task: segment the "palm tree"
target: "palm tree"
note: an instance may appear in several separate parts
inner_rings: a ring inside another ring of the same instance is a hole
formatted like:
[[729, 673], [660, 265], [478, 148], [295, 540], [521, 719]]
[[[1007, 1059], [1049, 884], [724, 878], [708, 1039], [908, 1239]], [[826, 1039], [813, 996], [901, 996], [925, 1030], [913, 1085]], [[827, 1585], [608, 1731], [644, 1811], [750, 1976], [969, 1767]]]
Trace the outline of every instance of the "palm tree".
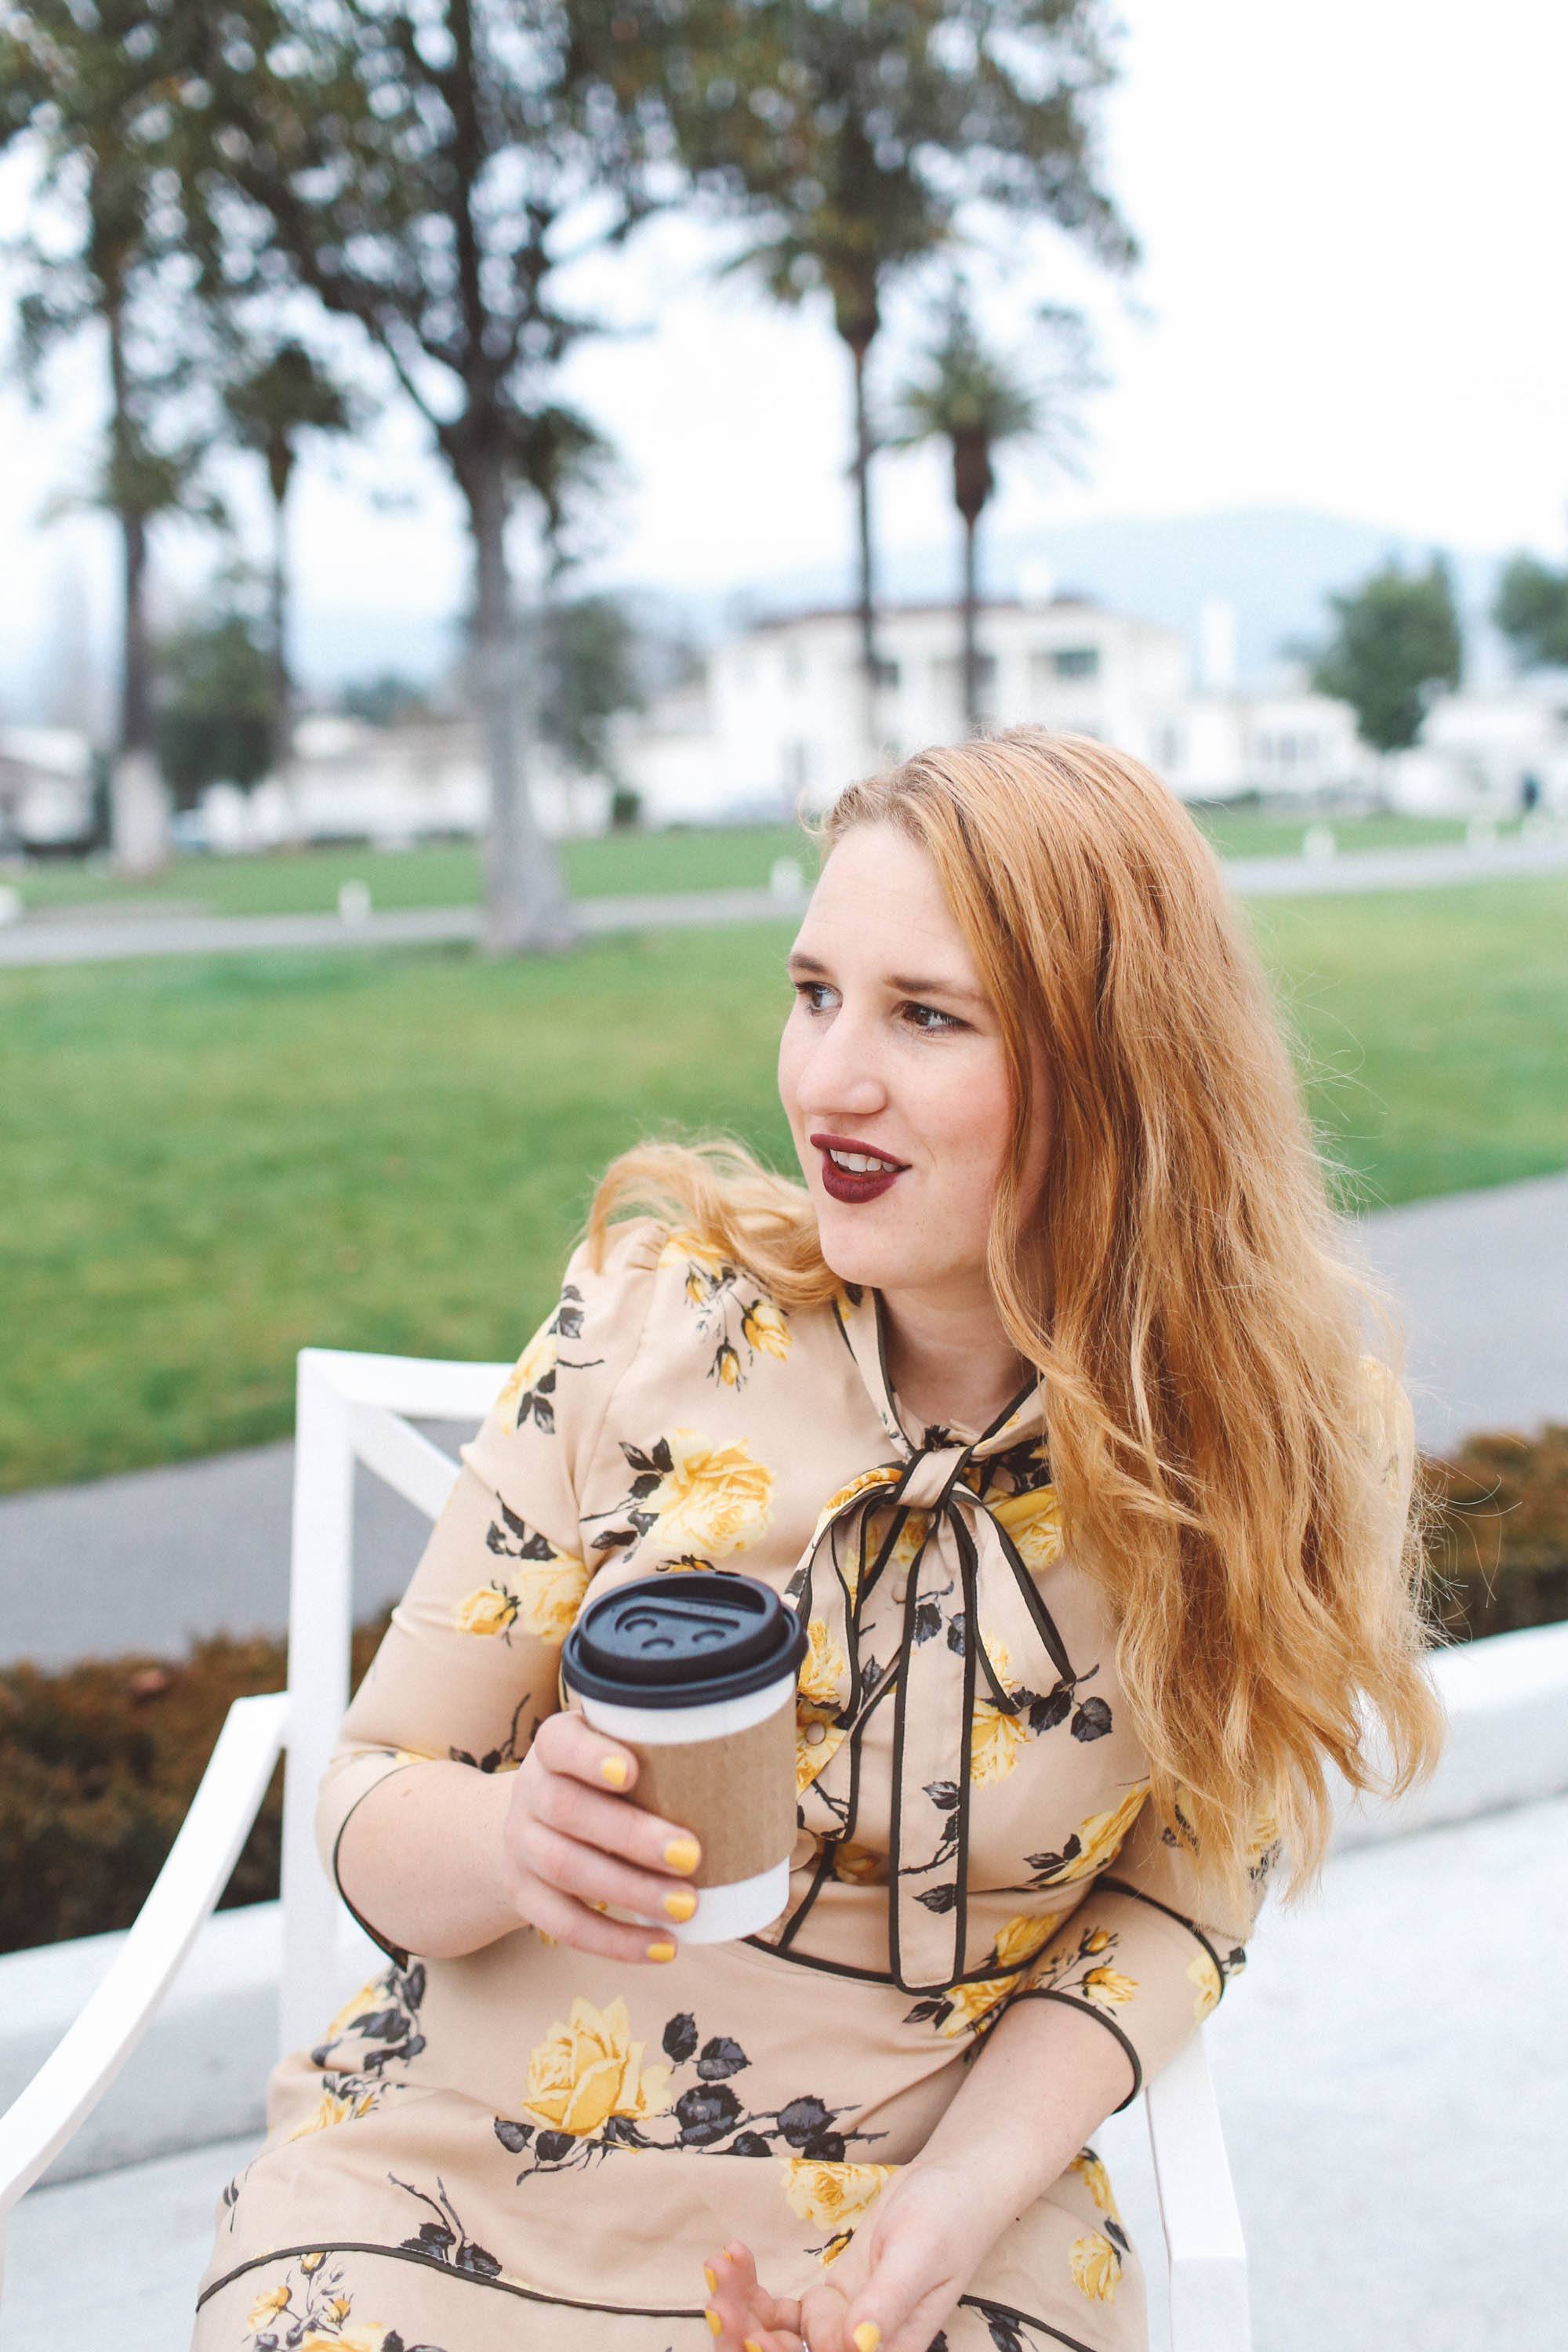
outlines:
[[910, 446], [939, 437], [951, 446], [954, 501], [963, 522], [963, 693], [965, 728], [973, 734], [982, 723], [980, 689], [978, 534], [979, 521], [996, 488], [993, 454], [1005, 443], [1029, 439], [1044, 444], [1055, 462], [1072, 469], [1081, 428], [1068, 404], [1073, 394], [1097, 381], [1086, 362], [1083, 322], [1077, 313], [1051, 309], [1037, 314], [1064, 349], [1064, 361], [1051, 380], [1031, 387], [1015, 366], [985, 348], [962, 287], [948, 298], [941, 334], [927, 352], [927, 374], [905, 385], [900, 397], [902, 428], [895, 446]]
[[289, 586], [287, 504], [303, 434], [342, 435], [359, 423], [359, 410], [303, 345], [290, 338], [259, 358], [253, 352], [240, 361], [222, 386], [223, 405], [234, 437], [245, 447], [260, 456], [265, 463], [273, 507], [273, 541], [269, 577], [269, 636], [271, 769], [277, 774], [287, 765], [290, 747], [292, 691], [288, 656]]
[[707, 48], [696, 39], [667, 68], [670, 112], [682, 157], [697, 183], [762, 231], [731, 266], [752, 268], [777, 299], [793, 304], [822, 289], [851, 362], [859, 633], [869, 744], [876, 746], [876, 691], [884, 673], [878, 640], [870, 471], [876, 443], [868, 401], [868, 367], [889, 288], [970, 234], [977, 204], [1017, 217], [1048, 219], [1082, 241], [1105, 267], [1127, 269], [1138, 247], [1100, 180], [1092, 128], [1093, 104], [1115, 78], [1104, 0], [755, 0], [746, 10], [719, 9], [720, 30]]

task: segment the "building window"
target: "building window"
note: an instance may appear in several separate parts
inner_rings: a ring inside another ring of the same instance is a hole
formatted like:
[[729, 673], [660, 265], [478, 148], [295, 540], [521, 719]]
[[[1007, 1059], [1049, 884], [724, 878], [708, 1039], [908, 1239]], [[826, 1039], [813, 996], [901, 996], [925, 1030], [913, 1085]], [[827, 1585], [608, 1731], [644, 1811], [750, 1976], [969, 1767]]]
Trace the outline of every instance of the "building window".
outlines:
[[[961, 656], [939, 656], [932, 663], [933, 681], [940, 691], [962, 693], [963, 679], [963, 666]], [[976, 661], [976, 677], [978, 688], [983, 695], [994, 687], [998, 672], [998, 661], [994, 655], [980, 652]]]
[[1055, 648], [1050, 655], [1051, 672], [1058, 678], [1091, 678], [1099, 676], [1100, 667], [1100, 652], [1097, 646]]

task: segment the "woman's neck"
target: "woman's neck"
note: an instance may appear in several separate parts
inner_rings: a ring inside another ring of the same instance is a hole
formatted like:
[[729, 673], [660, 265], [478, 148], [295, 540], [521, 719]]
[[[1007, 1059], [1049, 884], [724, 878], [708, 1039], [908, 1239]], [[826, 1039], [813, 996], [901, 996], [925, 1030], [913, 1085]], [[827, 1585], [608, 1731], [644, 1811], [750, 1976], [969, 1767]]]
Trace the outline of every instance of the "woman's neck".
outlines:
[[1014, 1397], [1028, 1377], [1030, 1367], [1006, 1337], [991, 1297], [951, 1303], [922, 1293], [882, 1291], [889, 1382], [910, 1425], [955, 1424], [975, 1430], [984, 1430]]

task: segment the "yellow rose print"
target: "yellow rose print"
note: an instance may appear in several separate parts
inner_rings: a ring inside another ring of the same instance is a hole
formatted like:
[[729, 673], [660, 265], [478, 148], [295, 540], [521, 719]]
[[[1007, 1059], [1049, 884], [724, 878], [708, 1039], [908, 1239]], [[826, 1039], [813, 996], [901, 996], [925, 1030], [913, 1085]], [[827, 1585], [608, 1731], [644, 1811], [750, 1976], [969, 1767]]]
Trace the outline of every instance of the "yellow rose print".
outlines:
[[[842, 1743], [846, 1734], [842, 1728], [824, 1726], [818, 1717], [810, 1717], [797, 1736], [795, 1756], [795, 1788], [797, 1796], [819, 1776]], [[805, 1736], [806, 1729], [822, 1729], [824, 1736], [815, 1742]]]
[[658, 1517], [661, 1543], [692, 1548], [715, 1559], [742, 1549], [763, 1533], [770, 1524], [773, 1475], [766, 1465], [752, 1459], [744, 1439], [721, 1445], [692, 1429], [678, 1428], [668, 1439], [671, 1466], [647, 1499], [647, 1509]]
[[365, 2323], [350, 2329], [325, 2334], [313, 2330], [300, 2340], [297, 2352], [382, 2352], [389, 2331], [385, 2325], [379, 2323]]
[[1059, 1499], [1054, 1486], [1047, 1486], [1026, 1492], [997, 1498], [990, 1506], [994, 1517], [1010, 1537], [1026, 1568], [1038, 1574], [1059, 1559], [1064, 1542]]
[[1084, 2180], [1098, 2210], [1105, 2213], [1113, 2221], [1120, 2221], [1120, 2215], [1108, 2174], [1102, 2161], [1089, 2149], [1083, 2149], [1073, 2158], [1068, 2168]]
[[999, 1965], [1005, 1969], [1016, 1969], [1035, 1957], [1050, 1938], [1063, 1915], [1053, 1914], [1041, 1916], [1019, 1916], [1008, 1921], [995, 1939], [994, 1954]]
[[760, 1298], [742, 1309], [742, 1327], [745, 1338], [752, 1349], [768, 1353], [780, 1360], [788, 1356], [792, 1342], [784, 1315], [777, 1307]]
[[715, 1359], [715, 1370], [721, 1384], [731, 1387], [738, 1386], [741, 1377], [741, 1367], [739, 1356], [734, 1347], [726, 1341], [721, 1344]]
[[1117, 2248], [1106, 2235], [1097, 2232], [1076, 2238], [1068, 2252], [1074, 2282], [1086, 2297], [1109, 2302], [1114, 2301], [1121, 2273], [1121, 2257]]
[[1110, 1811], [1089, 1817], [1079, 1824], [1077, 1833], [1081, 1850], [1051, 1881], [1052, 1885], [1068, 1884], [1096, 1874], [1116, 1855], [1144, 1801], [1150, 1785], [1146, 1780], [1135, 1783], [1120, 1803]]
[[843, 1652], [831, 1639], [825, 1619], [812, 1618], [807, 1627], [807, 1647], [798, 1677], [797, 1711], [836, 1713], [839, 1707], [838, 1682], [847, 1672], [847, 1664]]
[[861, 1472], [833, 1495], [820, 1511], [813, 1538], [814, 1542], [818, 1538], [830, 1520], [859, 1494], [870, 1487], [895, 1484], [898, 1472], [882, 1466]]
[[837, 1848], [834, 1860], [834, 1874], [837, 1879], [857, 1885], [877, 1884], [886, 1879], [887, 1857], [870, 1849], [849, 1843]]
[[1103, 1966], [1087, 1971], [1083, 1982], [1085, 1999], [1097, 2005], [1109, 2008], [1122, 2005], [1132, 2000], [1138, 1990], [1138, 1980]]
[[247, 2322], [247, 2329], [252, 2332], [259, 2331], [273, 2317], [287, 2307], [290, 2300], [290, 2288], [286, 2284], [280, 2284], [265, 2292], [251, 2306]]
[[[911, 1509], [906, 1517], [881, 1574], [888, 1579], [895, 1579], [909, 1570], [928, 1532], [928, 1514]], [[878, 1559], [892, 1524], [894, 1513], [887, 1508], [875, 1508], [868, 1514], [866, 1556], [868, 1564]], [[858, 1582], [858, 1546], [855, 1547], [847, 1562], [851, 1599], [856, 1597]]]
[[1220, 1976], [1214, 1960], [1207, 1952], [1200, 1952], [1190, 1962], [1185, 1971], [1188, 1980], [1196, 1988], [1193, 2014], [1195, 2021], [1202, 2021], [1218, 2003], [1222, 1990]]
[[935, 2030], [944, 2038], [955, 2038], [961, 2032], [975, 2027], [988, 2016], [1013, 1989], [1015, 1979], [1011, 1975], [952, 1985], [943, 1999], [951, 2012]]
[[322, 2040], [327, 2043], [334, 2042], [357, 2018], [384, 2005], [387, 1999], [386, 1987], [381, 1979], [370, 1981], [361, 1988], [332, 2019]]
[[301, 2258], [300, 2267], [306, 2275], [311, 2275], [321, 2266], [325, 2260], [324, 2251], [308, 2253]]
[[534, 1387], [558, 1360], [559, 1346], [557, 1335], [546, 1324], [537, 1332], [518, 1360], [498, 1395], [493, 1411], [510, 1422], [510, 1409], [525, 1390]]
[[521, 1603], [517, 1595], [501, 1585], [486, 1585], [469, 1593], [458, 1607], [455, 1622], [457, 1630], [465, 1633], [486, 1637], [506, 1634], [520, 1613]]
[[644, 2042], [632, 2040], [629, 2016], [625, 1999], [616, 1998], [602, 2012], [579, 1996], [573, 2002], [569, 2022], [553, 2024], [546, 2040], [531, 2051], [523, 2105], [554, 2128], [581, 2138], [600, 2129], [611, 2115], [638, 2118], [663, 2112], [671, 2069], [666, 2065], [643, 2066]]
[[990, 1701], [979, 1700], [974, 1705], [971, 1733], [970, 1752], [972, 1783], [977, 1787], [995, 1783], [1012, 1771], [1027, 1734], [1023, 1717], [1006, 1715]]
[[317, 2105], [306, 2121], [287, 2136], [289, 2140], [299, 2139], [313, 2132], [355, 2120], [372, 2112], [376, 2103], [374, 2089], [357, 2095], [338, 2095], [329, 2090], [323, 2092]]
[[517, 1558], [513, 1583], [500, 1580], [468, 1594], [458, 1609], [456, 1630], [473, 1636], [509, 1638], [514, 1626], [530, 1636], [560, 1645], [574, 1622], [592, 1573], [585, 1563], [573, 1555], [551, 1551], [547, 1559]]
[[800, 2158], [784, 2159], [781, 2166], [784, 2192], [790, 2207], [803, 2220], [839, 2230], [865, 2212], [897, 2168], [890, 2165], [830, 2161]]

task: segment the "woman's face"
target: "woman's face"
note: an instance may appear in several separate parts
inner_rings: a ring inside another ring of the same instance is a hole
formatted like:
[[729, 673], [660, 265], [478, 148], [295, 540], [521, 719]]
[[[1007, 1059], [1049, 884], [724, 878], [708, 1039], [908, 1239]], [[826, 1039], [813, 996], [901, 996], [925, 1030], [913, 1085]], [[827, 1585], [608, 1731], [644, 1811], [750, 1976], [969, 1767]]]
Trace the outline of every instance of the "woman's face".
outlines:
[[[1013, 1109], [1000, 1024], [927, 853], [896, 827], [879, 824], [853, 826], [830, 852], [788, 961], [796, 1000], [784, 1027], [779, 1061], [779, 1091], [818, 1216], [823, 1256], [839, 1278], [891, 1292], [918, 1290], [958, 1307], [989, 1297], [985, 1256], [993, 1202], [1009, 1145]], [[1026, 1203], [1037, 1194], [1048, 1150], [1050, 1097], [1045, 1054], [1037, 1046], [1033, 1072], [1035, 1115], [1026, 1179]]]

